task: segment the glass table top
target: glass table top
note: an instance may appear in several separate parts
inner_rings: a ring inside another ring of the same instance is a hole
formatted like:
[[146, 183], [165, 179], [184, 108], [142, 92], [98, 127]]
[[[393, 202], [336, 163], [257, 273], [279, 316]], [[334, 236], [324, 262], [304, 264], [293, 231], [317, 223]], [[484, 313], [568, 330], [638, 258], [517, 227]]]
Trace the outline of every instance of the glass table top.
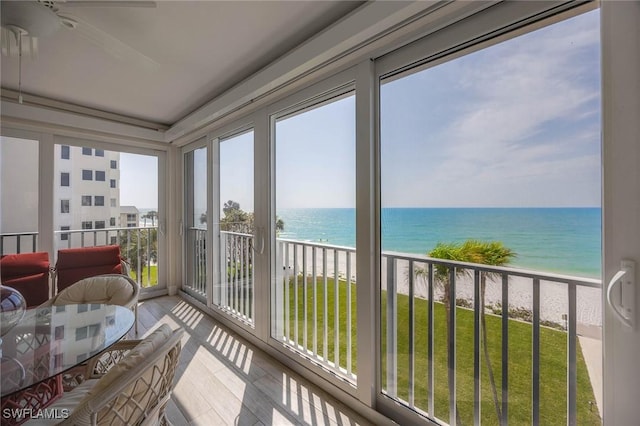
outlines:
[[134, 313], [129, 309], [121, 306], [97, 304], [78, 304], [31, 309], [27, 311], [20, 323], [1, 338], [0, 353], [2, 357], [0, 365], [0, 389], [2, 397], [24, 389], [63, 372], [83, 362], [104, 350], [122, 338], [131, 328], [134, 322]]

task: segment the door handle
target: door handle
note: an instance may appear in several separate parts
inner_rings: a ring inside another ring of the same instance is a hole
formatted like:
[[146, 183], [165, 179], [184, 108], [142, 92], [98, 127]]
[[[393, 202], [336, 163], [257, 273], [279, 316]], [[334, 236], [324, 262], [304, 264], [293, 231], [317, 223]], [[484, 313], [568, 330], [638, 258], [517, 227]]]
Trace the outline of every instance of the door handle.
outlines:
[[[613, 312], [620, 321], [628, 327], [633, 328], [635, 324], [635, 262], [631, 260], [623, 260], [621, 263], [621, 268], [613, 277], [607, 286], [606, 299]], [[620, 297], [619, 302], [613, 299], [613, 290], [620, 284]]]

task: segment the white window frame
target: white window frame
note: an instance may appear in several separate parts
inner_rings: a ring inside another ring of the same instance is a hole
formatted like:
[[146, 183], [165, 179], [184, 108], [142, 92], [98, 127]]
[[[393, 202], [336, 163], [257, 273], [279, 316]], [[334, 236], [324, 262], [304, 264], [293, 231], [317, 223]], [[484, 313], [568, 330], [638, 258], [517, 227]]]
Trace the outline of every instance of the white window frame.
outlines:
[[[152, 287], [141, 288], [140, 299], [159, 296], [167, 293], [171, 283], [169, 274], [168, 255], [169, 249], [167, 241], [167, 215], [169, 214], [167, 204], [167, 191], [162, 188], [169, 188], [169, 181], [167, 174], [168, 152], [164, 150], [154, 149], [132, 145], [124, 145], [106, 141], [87, 139], [81, 139], [68, 136], [51, 135], [52, 149], [54, 145], [67, 145], [91, 149], [93, 154], [95, 149], [124, 153], [136, 154], [156, 157], [158, 166], [158, 217], [157, 221], [158, 227], [158, 277], [164, 278], [156, 286]], [[41, 156], [41, 169], [50, 165], [44, 165]], [[49, 166], [53, 169], [53, 163]], [[92, 169], [92, 179], [94, 174]], [[45, 160], [50, 161], [50, 158]]]
[[[454, 23], [436, 32], [376, 59], [374, 72], [376, 121], [376, 139], [375, 148], [377, 157], [375, 175], [377, 192], [376, 197], [376, 258], [380, 259], [381, 246], [380, 239], [380, 174], [380, 127], [379, 84], [383, 78], [394, 79], [442, 64], [542, 27], [546, 26], [597, 7], [595, 2], [577, 7], [570, 3], [553, 3], [535, 2], [506, 2], [497, 4], [459, 22]], [[376, 405], [379, 411], [402, 424], [409, 423], [424, 422], [426, 418], [409, 409], [401, 407], [381, 392], [381, 367], [377, 359], [376, 372]], [[376, 354], [380, 353], [380, 315], [376, 313], [377, 326], [376, 331]], [[380, 265], [376, 264], [375, 269], [376, 293], [379, 293], [381, 279]], [[375, 295], [376, 312], [380, 309], [379, 295]]]
[[640, 120], [640, 52], [638, 48], [640, 37], [640, 2], [601, 2], [603, 126], [603, 246], [604, 291], [608, 282], [620, 268], [621, 259], [632, 259], [636, 261], [635, 282], [635, 300], [636, 324], [633, 329], [624, 326], [614, 316], [611, 308], [605, 305], [603, 330], [604, 362], [603, 372], [604, 386], [604, 424], [624, 426], [638, 423], [638, 396], [640, 392], [640, 369], [636, 366], [640, 348], [640, 316], [637, 311], [640, 307], [640, 291], [638, 285], [640, 254], [640, 224], [637, 213], [640, 209], [640, 170], [637, 165], [640, 154]]
[[[187, 283], [188, 276], [187, 265], [187, 245], [188, 231], [190, 218], [188, 218], [189, 212], [189, 206], [193, 204], [193, 188], [186, 188], [190, 181], [186, 175], [185, 161], [188, 154], [198, 149], [207, 148], [207, 175], [206, 179], [207, 209], [207, 214], [210, 208], [209, 202], [211, 186], [210, 147], [206, 137], [202, 137], [194, 142], [182, 147], [180, 153], [180, 160], [179, 173], [182, 178], [182, 186], [183, 200], [181, 214], [180, 228], [182, 237], [181, 239], [182, 277], [182, 283]], [[211, 297], [212, 279], [211, 275], [210, 258], [210, 250], [208, 247], [206, 255], [207, 260], [206, 271], [207, 275], [206, 280], [206, 296], [205, 305], [209, 306]], [[182, 290], [185, 291], [193, 297], [198, 299], [198, 296], [191, 293], [182, 286]], [[207, 232], [207, 240], [210, 240], [209, 232]], [[207, 217], [208, 222], [212, 221]], [[208, 223], [207, 228], [210, 228]]]
[[[254, 152], [256, 143], [255, 129], [253, 116], [248, 116], [215, 130], [207, 135], [208, 145], [208, 210], [211, 223], [207, 230], [210, 241], [219, 241], [220, 205], [220, 144], [226, 140], [253, 131], [254, 133]], [[213, 296], [214, 277], [220, 276], [220, 264], [218, 254], [219, 244], [208, 244], [207, 248], [208, 274], [208, 282], [207, 301], [208, 307], [218, 312], [249, 332], [254, 333], [254, 328], [258, 322], [258, 304], [255, 304], [254, 323], [250, 324], [240, 321], [224, 313], [214, 301]], [[254, 153], [254, 214], [256, 205], [255, 170], [256, 158]], [[254, 278], [262, 274], [256, 269], [255, 260], [257, 255], [254, 259]], [[254, 291], [257, 292], [257, 282], [254, 280]], [[254, 300], [259, 296], [254, 293]]]
[[[262, 328], [260, 332], [261, 339], [267, 342], [269, 346], [283, 355], [291, 357], [291, 350], [280, 341], [271, 335], [271, 312], [275, 305], [272, 299], [273, 285], [276, 279], [274, 265], [276, 253], [275, 210], [275, 125], [277, 120], [311, 110], [351, 93], [355, 92], [357, 105], [356, 79], [357, 67], [351, 67], [305, 88], [267, 107], [265, 124], [268, 124], [268, 140], [260, 143], [255, 154], [256, 162], [259, 166], [256, 170], [256, 193], [262, 194], [262, 204], [259, 217], [256, 209], [256, 229], [263, 229], [265, 241], [265, 251], [262, 257], [263, 266], [268, 269], [257, 275], [261, 277], [269, 277], [269, 282], [256, 282], [256, 291], [258, 300], [268, 300], [271, 302], [256, 305], [256, 316], [260, 318]], [[358, 388], [368, 387], [366, 374], [361, 378], [359, 373], [355, 386], [345, 380], [337, 380], [334, 374], [324, 369], [299, 353], [294, 359], [308, 369], [353, 396], [358, 395]], [[356, 320], [358, 334], [366, 334], [371, 322], [363, 323], [359, 321], [361, 315], [360, 309], [367, 313], [368, 307], [357, 304], [358, 316]], [[357, 363], [359, 372], [362, 355], [368, 351], [359, 347]], [[356, 192], [358, 192], [359, 184], [356, 169]], [[358, 293], [366, 293], [365, 288], [358, 287]], [[356, 195], [356, 216], [358, 213], [358, 195]], [[358, 262], [356, 274], [360, 274], [361, 266]], [[356, 152], [358, 149], [358, 137], [356, 132]], [[358, 116], [356, 105], [356, 124]], [[265, 159], [269, 158], [268, 165]]]

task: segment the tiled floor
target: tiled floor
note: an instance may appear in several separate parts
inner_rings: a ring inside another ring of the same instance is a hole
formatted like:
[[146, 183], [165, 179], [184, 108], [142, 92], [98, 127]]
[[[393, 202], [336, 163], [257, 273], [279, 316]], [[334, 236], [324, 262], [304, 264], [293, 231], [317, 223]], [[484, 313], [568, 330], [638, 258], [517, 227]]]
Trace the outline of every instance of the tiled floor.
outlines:
[[180, 365], [176, 375], [174, 393], [167, 410], [168, 417], [175, 426], [186, 425], [345, 425], [368, 424], [368, 422], [325, 392], [304, 380], [285, 366], [259, 350], [216, 322], [210, 317], [178, 297], [167, 296], [141, 302], [139, 308], [139, 336], [146, 335], [161, 323], [167, 323], [173, 328], [181, 327], [185, 329]]

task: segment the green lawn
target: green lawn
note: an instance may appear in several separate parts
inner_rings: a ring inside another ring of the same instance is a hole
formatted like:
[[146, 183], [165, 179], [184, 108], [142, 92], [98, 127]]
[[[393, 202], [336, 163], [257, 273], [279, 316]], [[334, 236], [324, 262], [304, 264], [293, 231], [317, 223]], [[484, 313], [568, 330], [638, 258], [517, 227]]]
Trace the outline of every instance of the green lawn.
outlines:
[[[157, 285], [158, 281], [157, 274], [157, 265], [151, 265], [150, 268], [150, 281], [148, 278], [147, 267], [142, 268], [141, 275], [142, 281], [141, 279], [140, 283], [142, 287], [149, 287]], [[136, 271], [132, 270], [129, 275], [132, 279], [137, 280]]]
[[[540, 424], [551, 425], [566, 424], [567, 333], [543, 327], [540, 332]], [[531, 424], [531, 398], [532, 370], [531, 366], [532, 324], [510, 319], [509, 326], [509, 424]], [[473, 332], [473, 311], [458, 307], [456, 332], [457, 370], [457, 404], [462, 425], [473, 424], [474, 347]], [[445, 309], [441, 303], [434, 303], [435, 416], [449, 422], [449, 415]], [[427, 331], [429, 327], [426, 299], [415, 299], [415, 406], [424, 411], [428, 410], [427, 369]], [[307, 307], [307, 349], [313, 349], [313, 304], [316, 299], [318, 328], [317, 342], [318, 354], [324, 355], [322, 330], [324, 319], [324, 285], [321, 279], [317, 280], [317, 299], [313, 298], [313, 283], [311, 278], [307, 279], [307, 297], [304, 298], [303, 278], [298, 277], [298, 344], [303, 345], [304, 317], [304, 299]], [[398, 397], [408, 401], [409, 365], [408, 328], [409, 297], [405, 295], [398, 295], [397, 305], [398, 349]], [[350, 331], [352, 340], [352, 370], [356, 373], [356, 302], [355, 285], [351, 285], [352, 325], [348, 331], [346, 319], [346, 283], [340, 279], [338, 292], [339, 314], [337, 330], [340, 339], [339, 356], [341, 366], [346, 369], [346, 336]], [[600, 425], [601, 421], [595, 408], [591, 409], [589, 401], [595, 401], [582, 352], [578, 344], [577, 365], [578, 379], [577, 412], [579, 425]], [[488, 315], [487, 324], [489, 351], [498, 390], [498, 398], [501, 398], [501, 317]], [[481, 357], [481, 410], [482, 424], [498, 425], [485, 361]], [[334, 360], [335, 304], [334, 279], [327, 279], [328, 313], [327, 317], [328, 343], [326, 356], [330, 361]], [[386, 389], [386, 292], [382, 293], [382, 387]], [[289, 319], [290, 337], [293, 341], [296, 319], [294, 313], [294, 287], [293, 280], [289, 288], [290, 312]]]

